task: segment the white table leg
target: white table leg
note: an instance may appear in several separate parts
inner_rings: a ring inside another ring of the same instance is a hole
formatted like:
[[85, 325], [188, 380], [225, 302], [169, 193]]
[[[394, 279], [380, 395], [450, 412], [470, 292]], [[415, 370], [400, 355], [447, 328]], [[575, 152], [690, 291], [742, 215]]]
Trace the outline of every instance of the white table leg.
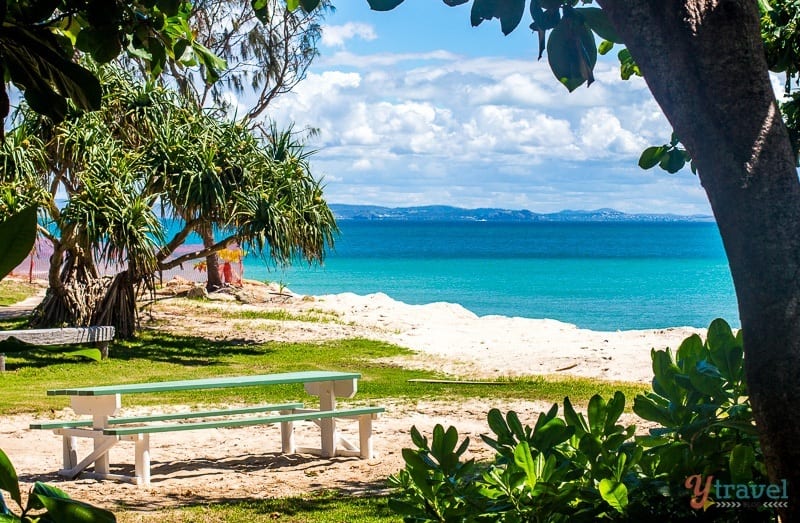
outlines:
[[[114, 415], [121, 406], [121, 397], [119, 393], [112, 395], [90, 396], [71, 396], [71, 405], [76, 414], [88, 414], [93, 416], [93, 429], [100, 432], [109, 425], [107, 423], [109, 417]], [[116, 441], [116, 437], [96, 437], [94, 440], [94, 449], [96, 453], [101, 449], [106, 449], [105, 452], [99, 452], [94, 461], [95, 473], [102, 475], [106, 475], [110, 473], [108, 451], [107, 439]]]
[[[294, 435], [294, 424], [291, 422], [281, 422], [280, 424], [282, 453], [287, 454], [291, 454], [295, 453], [296, 449]], [[289, 414], [292, 412], [287, 410], [282, 410], [279, 414]]]
[[[335, 429], [335, 418], [328, 418], [320, 419], [321, 439], [321, 453], [322, 457], [334, 457], [336, 452]], [[334, 390], [334, 382], [323, 382], [319, 384], [320, 411], [330, 411], [335, 410], [336, 402], [336, 398]]]

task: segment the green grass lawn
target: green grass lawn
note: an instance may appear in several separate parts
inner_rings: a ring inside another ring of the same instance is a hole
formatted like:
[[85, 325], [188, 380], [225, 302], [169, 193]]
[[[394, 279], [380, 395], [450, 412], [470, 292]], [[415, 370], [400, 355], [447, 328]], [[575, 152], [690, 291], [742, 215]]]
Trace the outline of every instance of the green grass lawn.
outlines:
[[0, 306], [7, 306], [16, 303], [36, 294], [40, 288], [36, 286], [22, 281], [7, 279], [7, 278], [0, 281]]
[[[645, 390], [646, 386], [560, 376], [540, 376], [502, 380], [496, 385], [414, 383], [410, 379], [449, 379], [453, 377], [435, 371], [409, 370], [379, 360], [411, 354], [407, 349], [382, 342], [363, 339], [349, 339], [315, 343], [251, 343], [233, 340], [215, 341], [200, 337], [180, 336], [145, 329], [136, 340], [112, 343], [109, 360], [94, 362], [41, 349], [7, 356], [7, 372], [0, 375], [0, 413], [40, 413], [67, 407], [70, 401], [64, 396], [48, 397], [46, 391], [53, 388], [201, 378], [213, 376], [240, 375], [322, 369], [360, 372], [362, 376], [354, 403], [383, 405], [430, 399], [454, 401], [481, 398], [559, 402], [567, 395], [578, 405], [585, 404], [595, 392], [609, 398], [615, 390], [623, 390], [631, 406], [634, 395]], [[326, 491], [297, 498], [237, 501], [227, 504], [192, 506], [146, 513], [127, 511], [117, 513], [120, 522], [263, 522], [276, 520], [287, 523], [354, 523], [401, 522], [401, 518], [391, 513], [382, 497], [358, 497]], [[305, 393], [301, 384], [290, 385], [178, 392], [154, 395], [140, 394], [123, 398], [123, 405], [222, 405], [303, 400], [311, 406], [313, 398]], [[0, 321], [0, 329], [24, 328], [24, 320]]]
[[[352, 401], [379, 404], [388, 398], [411, 401], [430, 398], [454, 400], [473, 398], [496, 398], [560, 402], [567, 395], [576, 403], [583, 404], [596, 392], [609, 397], [619, 388], [630, 398], [644, 390], [644, 386], [578, 378], [539, 376], [505, 380], [499, 385], [479, 385], [412, 383], [409, 379], [446, 379], [451, 377], [432, 371], [406, 369], [375, 360], [409, 354], [407, 349], [382, 342], [362, 339], [348, 339], [317, 343], [294, 343], [274, 342], [254, 344], [231, 341], [212, 341], [199, 337], [175, 336], [156, 331], [144, 331], [135, 341], [117, 341], [110, 347], [110, 359], [98, 363], [41, 349], [7, 356], [7, 372], [0, 375], [0, 413], [40, 412], [69, 406], [67, 397], [46, 395], [47, 389], [108, 384], [115, 384], [310, 370], [330, 370], [358, 372], [362, 374], [357, 395]], [[308, 400], [301, 383], [278, 386], [207, 390], [129, 396], [122, 400], [141, 405], [190, 404], [247, 404], [251, 403]]]
[[403, 519], [389, 510], [386, 497], [358, 497], [340, 494], [334, 491], [325, 491], [302, 497], [249, 501], [198, 506], [192, 506], [144, 514], [132, 512], [118, 513], [118, 522], [123, 523], [170, 523], [187, 522], [220, 523], [253, 523], [278, 521], [282, 523], [400, 523]]

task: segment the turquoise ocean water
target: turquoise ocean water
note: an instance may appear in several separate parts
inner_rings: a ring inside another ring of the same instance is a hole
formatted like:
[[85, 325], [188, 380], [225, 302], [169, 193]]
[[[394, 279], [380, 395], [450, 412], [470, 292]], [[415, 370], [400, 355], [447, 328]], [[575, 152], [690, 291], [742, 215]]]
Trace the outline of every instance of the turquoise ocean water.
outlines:
[[734, 290], [718, 231], [714, 223], [540, 223], [347, 221], [340, 221], [341, 235], [322, 266], [298, 265], [285, 270], [271, 267], [258, 257], [250, 255], [245, 260], [245, 278], [281, 282], [295, 292], [314, 295], [347, 292], [362, 294], [383, 292], [400, 301], [417, 305], [438, 301], [458, 303], [480, 315], [498, 315], [556, 319], [594, 330], [638, 329], [677, 326], [706, 327], [714, 317], [723, 317], [734, 326], [739, 326]]

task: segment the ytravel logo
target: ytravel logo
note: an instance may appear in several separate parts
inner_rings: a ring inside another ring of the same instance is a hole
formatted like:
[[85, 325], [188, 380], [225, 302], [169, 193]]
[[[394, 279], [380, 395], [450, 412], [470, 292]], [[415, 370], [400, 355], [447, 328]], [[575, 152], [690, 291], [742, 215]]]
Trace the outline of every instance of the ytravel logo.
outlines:
[[684, 486], [693, 492], [689, 505], [696, 510], [706, 510], [710, 507], [715, 505], [719, 508], [748, 508], [753, 507], [784, 508], [788, 506], [788, 485], [785, 479], [777, 484], [727, 484], [714, 479], [711, 475], [704, 477], [698, 474], [687, 477]]

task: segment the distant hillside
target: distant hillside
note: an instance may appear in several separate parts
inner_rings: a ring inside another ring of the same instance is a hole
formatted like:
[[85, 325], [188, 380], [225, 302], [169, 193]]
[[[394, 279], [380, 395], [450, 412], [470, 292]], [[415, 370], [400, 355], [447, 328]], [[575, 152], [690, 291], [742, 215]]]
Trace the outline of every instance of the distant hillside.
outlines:
[[526, 210], [513, 210], [494, 208], [467, 209], [449, 206], [429, 206], [392, 208], [379, 206], [359, 205], [331, 204], [330, 207], [338, 220], [424, 221], [484, 221], [507, 222], [714, 222], [713, 217], [704, 215], [685, 216], [669, 214], [629, 214], [611, 209], [600, 209], [588, 211], [565, 210], [555, 213], [536, 213]]

